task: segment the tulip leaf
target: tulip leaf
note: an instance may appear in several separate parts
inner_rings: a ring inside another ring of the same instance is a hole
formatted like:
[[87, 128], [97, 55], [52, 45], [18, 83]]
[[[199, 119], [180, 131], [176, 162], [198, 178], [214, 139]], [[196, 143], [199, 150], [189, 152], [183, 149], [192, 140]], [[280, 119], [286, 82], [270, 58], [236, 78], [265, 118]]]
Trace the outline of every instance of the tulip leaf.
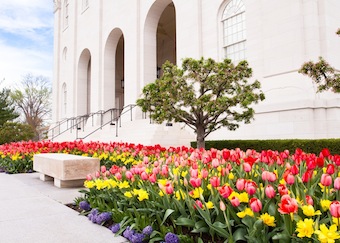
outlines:
[[238, 228], [233, 234], [233, 238], [235, 242], [242, 241], [246, 241], [246, 238], [244, 237], [247, 233], [246, 229], [244, 228]]
[[164, 223], [167, 219], [175, 210], [171, 209], [167, 209], [164, 215], [163, 220], [161, 224], [162, 226]]
[[176, 221], [176, 225], [178, 225], [190, 227], [194, 228], [195, 226], [195, 221], [191, 219], [182, 217], [178, 218]]

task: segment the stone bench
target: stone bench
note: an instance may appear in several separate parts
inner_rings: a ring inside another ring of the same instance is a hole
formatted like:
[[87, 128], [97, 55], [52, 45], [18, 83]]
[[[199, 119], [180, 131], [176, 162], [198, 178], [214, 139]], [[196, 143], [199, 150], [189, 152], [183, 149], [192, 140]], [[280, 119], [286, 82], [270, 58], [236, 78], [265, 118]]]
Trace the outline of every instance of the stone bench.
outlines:
[[33, 160], [33, 169], [40, 173], [40, 179], [44, 181], [54, 180], [54, 185], [59, 188], [68, 187], [74, 187], [83, 186], [85, 180], [88, 174], [92, 174], [100, 169], [100, 160], [97, 158], [87, 157], [75, 155], [59, 153], [44, 153], [40, 154], [35, 154]]

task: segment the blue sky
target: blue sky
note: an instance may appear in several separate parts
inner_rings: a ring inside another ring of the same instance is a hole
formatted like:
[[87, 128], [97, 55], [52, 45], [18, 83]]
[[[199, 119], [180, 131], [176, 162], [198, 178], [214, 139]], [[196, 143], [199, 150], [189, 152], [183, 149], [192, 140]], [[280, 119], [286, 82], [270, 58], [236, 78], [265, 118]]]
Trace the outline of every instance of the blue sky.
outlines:
[[53, 69], [53, 0], [0, 0], [0, 80], [4, 80], [1, 85], [5, 85], [9, 87], [13, 87], [22, 80], [23, 76], [28, 73], [35, 75], [42, 75], [48, 78], [52, 81]]

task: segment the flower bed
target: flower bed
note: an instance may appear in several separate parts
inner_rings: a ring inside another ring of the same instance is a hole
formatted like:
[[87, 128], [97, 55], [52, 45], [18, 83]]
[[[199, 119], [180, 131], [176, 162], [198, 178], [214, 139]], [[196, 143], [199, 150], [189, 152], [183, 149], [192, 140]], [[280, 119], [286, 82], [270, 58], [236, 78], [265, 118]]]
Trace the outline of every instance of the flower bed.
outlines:
[[[100, 157], [102, 164], [101, 171], [89, 175], [85, 185], [88, 189], [83, 191], [83, 197], [76, 200], [86, 216], [94, 223], [107, 225], [115, 233], [124, 236], [132, 242], [264, 242], [336, 242], [340, 239], [339, 229], [340, 215], [340, 176], [339, 172], [340, 155], [331, 155], [326, 148], [318, 155], [305, 153], [298, 148], [294, 153], [270, 151], [257, 152], [253, 150], [242, 151], [238, 149], [232, 150], [221, 150], [211, 149], [207, 151], [183, 147], [165, 149], [159, 146], [149, 147], [138, 145], [113, 143], [109, 144], [74, 142], [69, 146], [47, 142], [47, 147], [32, 146], [35, 150], [20, 149], [15, 150], [13, 145], [0, 148], [2, 158], [20, 161], [35, 152], [65, 152]], [[17, 156], [16, 160], [9, 156]]]

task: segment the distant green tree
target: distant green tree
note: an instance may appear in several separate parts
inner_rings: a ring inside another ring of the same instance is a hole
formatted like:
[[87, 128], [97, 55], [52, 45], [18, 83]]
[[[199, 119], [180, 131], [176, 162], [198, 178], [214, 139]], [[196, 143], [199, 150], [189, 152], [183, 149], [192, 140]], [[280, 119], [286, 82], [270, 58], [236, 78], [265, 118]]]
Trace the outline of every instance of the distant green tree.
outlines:
[[21, 83], [22, 87], [18, 88], [11, 93], [11, 97], [18, 111], [19, 111], [23, 114], [24, 122], [31, 126], [35, 134], [34, 140], [39, 140], [43, 138], [46, 131], [47, 125], [45, 121], [50, 118], [51, 110], [51, 86], [49, 81], [46, 77], [40, 76], [33, 76], [32, 74], [28, 74], [23, 77], [23, 79]]
[[[339, 71], [336, 70], [321, 57], [319, 57], [319, 61], [315, 63], [311, 61], [304, 63], [300, 69], [299, 72], [310, 77], [316, 83], [317, 87], [317, 92], [321, 92], [323, 91], [330, 90], [335, 93], [340, 93], [340, 75]], [[338, 29], [336, 33], [336, 34], [340, 36], [340, 29]]]
[[11, 121], [17, 118], [20, 115], [15, 112], [15, 108], [10, 104], [9, 96], [10, 94], [10, 90], [3, 88], [4, 89], [0, 90], [0, 127], [8, 121]]
[[182, 61], [182, 68], [168, 62], [163, 65], [163, 76], [143, 88], [143, 97], [137, 100], [137, 105], [141, 107], [144, 112], [149, 111], [152, 119], [159, 123], [166, 121], [182, 122], [189, 126], [197, 134], [197, 148], [205, 148], [205, 138], [212, 132], [222, 127], [226, 127], [230, 130], [234, 130], [238, 128], [240, 122], [250, 123], [254, 116], [255, 111], [251, 106], [264, 99], [264, 95], [260, 89], [260, 81], [255, 81], [248, 84], [248, 80], [252, 75], [252, 70], [245, 60], [235, 65], [228, 58], [221, 62], [217, 62], [212, 59], [203, 59], [198, 60], [187, 58]]
[[1, 126], [0, 129], [0, 144], [22, 141], [27, 141], [33, 139], [35, 134], [33, 130], [30, 125], [16, 122], [7, 122]]

